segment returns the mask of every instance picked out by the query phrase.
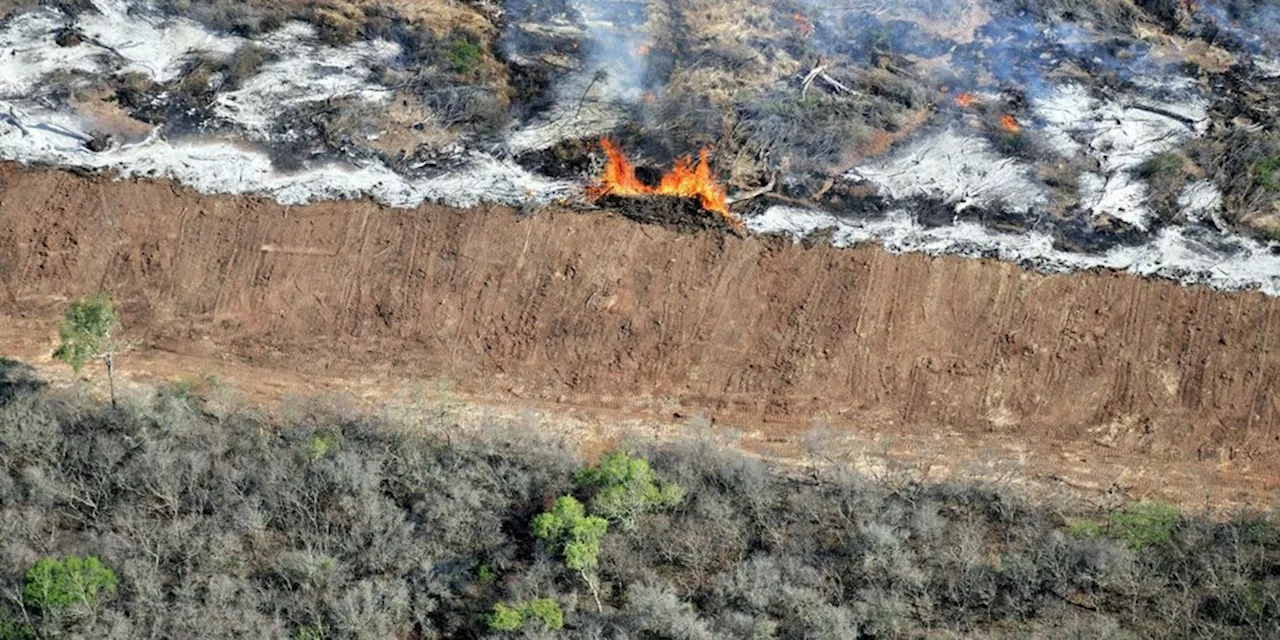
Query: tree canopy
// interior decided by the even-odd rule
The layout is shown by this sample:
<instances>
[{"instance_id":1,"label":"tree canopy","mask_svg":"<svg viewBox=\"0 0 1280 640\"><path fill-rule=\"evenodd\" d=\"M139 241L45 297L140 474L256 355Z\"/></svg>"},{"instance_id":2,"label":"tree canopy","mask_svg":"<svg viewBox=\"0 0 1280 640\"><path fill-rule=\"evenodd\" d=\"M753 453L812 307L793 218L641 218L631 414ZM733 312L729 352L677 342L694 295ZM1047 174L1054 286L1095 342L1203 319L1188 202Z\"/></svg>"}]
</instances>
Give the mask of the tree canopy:
<instances>
[{"instance_id":1,"label":"tree canopy","mask_svg":"<svg viewBox=\"0 0 1280 640\"><path fill-rule=\"evenodd\" d=\"M99 293L92 296L74 301L67 310L60 328L61 343L54 355L71 366L78 374L86 363L106 355L110 347L111 333L118 321L114 307L105 293Z\"/></svg>"}]
</instances>

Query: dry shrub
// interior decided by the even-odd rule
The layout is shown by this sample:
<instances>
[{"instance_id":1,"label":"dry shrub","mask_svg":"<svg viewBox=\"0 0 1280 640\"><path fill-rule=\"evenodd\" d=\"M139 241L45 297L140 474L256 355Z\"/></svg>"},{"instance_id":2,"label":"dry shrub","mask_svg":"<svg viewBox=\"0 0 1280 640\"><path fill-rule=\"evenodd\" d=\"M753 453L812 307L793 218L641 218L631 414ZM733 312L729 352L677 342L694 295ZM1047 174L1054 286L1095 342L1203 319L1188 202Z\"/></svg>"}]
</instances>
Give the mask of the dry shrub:
<instances>
[{"instance_id":1,"label":"dry shrub","mask_svg":"<svg viewBox=\"0 0 1280 640\"><path fill-rule=\"evenodd\" d=\"M947 484L877 483L835 461L801 477L710 440L630 443L664 481L682 485L687 497L673 510L639 516L635 530L607 532L600 565L604 611L598 614L580 579L533 539L529 522L556 497L571 492L576 464L562 445L511 427L462 428L440 411L411 429L340 399L293 400L271 421L254 412L216 410L194 394L131 397L119 410L26 385L19 365L5 364L0 376L0 593L18 593L26 570L45 555L95 554L120 577L120 588L94 618L42 619L13 598L0 599L0 620L35 620L50 634L108 638L297 635L321 630L344 637L457 637L475 635L495 603L551 598L564 605L569 637L923 637L942 630L970 637L1025 637L1049 629L1077 628L1107 636L1273 637L1280 632L1274 561L1280 551L1280 527L1262 516L1245 514L1225 523L1185 517L1139 548L1109 535L1069 528L1054 506L1032 504L1001 491Z\"/></svg>"}]
</instances>

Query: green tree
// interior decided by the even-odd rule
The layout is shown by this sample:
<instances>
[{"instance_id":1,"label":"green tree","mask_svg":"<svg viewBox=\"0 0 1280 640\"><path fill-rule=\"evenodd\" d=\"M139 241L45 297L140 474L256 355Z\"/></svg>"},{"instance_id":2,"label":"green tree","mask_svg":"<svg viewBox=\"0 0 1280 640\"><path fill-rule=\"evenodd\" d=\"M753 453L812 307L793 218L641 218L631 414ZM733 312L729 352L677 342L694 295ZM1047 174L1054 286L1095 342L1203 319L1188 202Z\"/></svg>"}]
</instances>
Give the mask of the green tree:
<instances>
[{"instance_id":1,"label":"green tree","mask_svg":"<svg viewBox=\"0 0 1280 640\"><path fill-rule=\"evenodd\" d=\"M598 565L601 541L608 528L608 521L604 518L586 515L584 506L572 496L562 496L556 500L552 510L538 515L533 522L533 533L538 538L559 547L567 567L579 573L592 591L598 610L603 611L599 597L599 586L595 570Z\"/></svg>"},{"instance_id":2,"label":"green tree","mask_svg":"<svg viewBox=\"0 0 1280 640\"><path fill-rule=\"evenodd\" d=\"M555 600L548 598L540 598L527 602L526 607L527 614L541 621L545 629L551 631L562 629L564 624L564 615L560 606Z\"/></svg>"},{"instance_id":3,"label":"green tree","mask_svg":"<svg viewBox=\"0 0 1280 640\"><path fill-rule=\"evenodd\" d=\"M93 556L82 558L72 556L65 559L44 558L27 572L24 593L24 600L46 613L78 604L82 604L91 607L97 604L100 594L114 592L118 582L114 573Z\"/></svg>"},{"instance_id":4,"label":"green tree","mask_svg":"<svg viewBox=\"0 0 1280 640\"><path fill-rule=\"evenodd\" d=\"M36 636L34 631L30 626L14 621L4 620L0 620L0 640L34 640Z\"/></svg>"},{"instance_id":5,"label":"green tree","mask_svg":"<svg viewBox=\"0 0 1280 640\"><path fill-rule=\"evenodd\" d=\"M495 604L493 610L488 619L489 628L494 631L505 632L518 631L524 629L528 623L534 620L541 622L544 630L553 631L562 629L564 624L564 614L560 606L554 599L546 598L539 598L533 600L517 603L513 606L502 603Z\"/></svg>"},{"instance_id":6,"label":"green tree","mask_svg":"<svg viewBox=\"0 0 1280 640\"><path fill-rule=\"evenodd\" d=\"M100 359L104 360L107 369L112 406L116 406L116 397L114 383L114 347L111 334L118 321L113 305L104 292L89 297L74 301L65 314L60 329L61 343L54 355L70 365L76 373L80 372L84 365L91 361Z\"/></svg>"},{"instance_id":7,"label":"green tree","mask_svg":"<svg viewBox=\"0 0 1280 640\"><path fill-rule=\"evenodd\" d=\"M677 505L684 497L683 489L675 484L657 482L647 460L622 452L616 452L607 456L596 465L582 470L576 475L574 481L579 486L592 492L588 503L592 512L603 516L627 530L634 530L640 516L645 513Z\"/></svg>"},{"instance_id":8,"label":"green tree","mask_svg":"<svg viewBox=\"0 0 1280 640\"><path fill-rule=\"evenodd\" d=\"M523 607L512 607L502 603L498 603L494 607L488 623L491 630L495 631L504 632L517 631L523 628L525 620Z\"/></svg>"}]
</instances>

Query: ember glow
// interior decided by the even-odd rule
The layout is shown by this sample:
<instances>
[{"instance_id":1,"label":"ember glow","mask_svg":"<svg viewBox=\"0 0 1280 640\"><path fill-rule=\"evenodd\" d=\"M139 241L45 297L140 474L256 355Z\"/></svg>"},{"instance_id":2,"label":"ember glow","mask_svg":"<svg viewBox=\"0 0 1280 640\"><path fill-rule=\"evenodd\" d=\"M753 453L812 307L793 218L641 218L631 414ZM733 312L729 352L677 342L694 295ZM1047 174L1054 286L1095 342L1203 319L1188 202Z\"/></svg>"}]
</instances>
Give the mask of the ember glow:
<instances>
[{"instance_id":1,"label":"ember glow","mask_svg":"<svg viewBox=\"0 0 1280 640\"><path fill-rule=\"evenodd\" d=\"M741 221L728 210L726 192L712 177L706 149L700 149L698 163L694 164L690 156L679 158L672 169L663 176L656 187L647 185L636 177L635 168L617 146L606 138L599 141L608 158L603 178L600 185L588 189L590 195L598 198L606 195L635 196L658 195L699 198L703 208L721 215L736 228L741 228Z\"/></svg>"},{"instance_id":2,"label":"ember glow","mask_svg":"<svg viewBox=\"0 0 1280 640\"><path fill-rule=\"evenodd\" d=\"M1000 125L1004 130L1010 133L1021 133L1022 129L1021 125L1013 115L1009 114L1006 114L1001 117Z\"/></svg>"},{"instance_id":3,"label":"ember glow","mask_svg":"<svg viewBox=\"0 0 1280 640\"><path fill-rule=\"evenodd\" d=\"M806 38L812 35L815 29L814 25L810 19L801 13L795 13L792 18L797 31L801 36Z\"/></svg>"},{"instance_id":4,"label":"ember glow","mask_svg":"<svg viewBox=\"0 0 1280 640\"><path fill-rule=\"evenodd\" d=\"M973 106L976 102L974 95L968 92L964 92L957 95L954 100L956 105L962 108L968 108Z\"/></svg>"}]
</instances>

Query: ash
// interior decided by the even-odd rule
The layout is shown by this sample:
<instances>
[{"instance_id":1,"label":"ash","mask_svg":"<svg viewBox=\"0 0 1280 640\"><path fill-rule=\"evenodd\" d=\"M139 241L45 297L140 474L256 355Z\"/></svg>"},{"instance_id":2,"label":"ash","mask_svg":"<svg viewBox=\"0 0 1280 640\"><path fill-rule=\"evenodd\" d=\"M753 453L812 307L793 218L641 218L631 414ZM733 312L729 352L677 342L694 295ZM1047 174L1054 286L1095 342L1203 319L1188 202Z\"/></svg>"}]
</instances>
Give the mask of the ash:
<instances>
[{"instance_id":1,"label":"ash","mask_svg":"<svg viewBox=\"0 0 1280 640\"><path fill-rule=\"evenodd\" d=\"M450 11L426 11L401 3L370 2L331 12L262 2L95 0L17 9L0 22L0 159L175 180L207 192L265 195L287 203L365 197L407 208L428 200L464 207L486 202L520 206L581 202L603 164L594 140L607 135L626 147L643 173L661 173L674 158L710 146L713 164L753 231L805 238L825 229L838 245L877 241L890 250L993 256L1049 271L1107 268L1229 289L1256 289L1279 296L1276 242L1280 231L1280 29L1270 6L1244 16L1239 3L1019 2L735 2L640 3L597 0L508 0L503 3L447 3ZM697 232L703 217L676 204L611 202L631 218Z\"/></svg>"}]
</instances>

